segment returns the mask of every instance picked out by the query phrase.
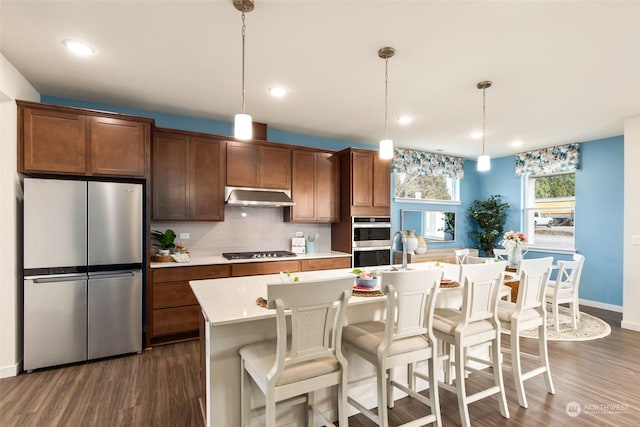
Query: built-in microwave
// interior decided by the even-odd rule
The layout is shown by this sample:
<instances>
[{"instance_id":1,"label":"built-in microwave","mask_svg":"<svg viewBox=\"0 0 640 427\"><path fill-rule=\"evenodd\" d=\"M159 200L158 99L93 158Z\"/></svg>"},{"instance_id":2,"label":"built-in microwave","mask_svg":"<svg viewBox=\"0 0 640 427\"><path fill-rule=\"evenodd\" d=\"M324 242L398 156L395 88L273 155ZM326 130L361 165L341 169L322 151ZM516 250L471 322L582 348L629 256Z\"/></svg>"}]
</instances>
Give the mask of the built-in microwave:
<instances>
[{"instance_id":1,"label":"built-in microwave","mask_svg":"<svg viewBox=\"0 0 640 427\"><path fill-rule=\"evenodd\" d=\"M391 217L352 217L352 242L353 268L360 267L386 265L390 265L391 261Z\"/></svg>"}]
</instances>

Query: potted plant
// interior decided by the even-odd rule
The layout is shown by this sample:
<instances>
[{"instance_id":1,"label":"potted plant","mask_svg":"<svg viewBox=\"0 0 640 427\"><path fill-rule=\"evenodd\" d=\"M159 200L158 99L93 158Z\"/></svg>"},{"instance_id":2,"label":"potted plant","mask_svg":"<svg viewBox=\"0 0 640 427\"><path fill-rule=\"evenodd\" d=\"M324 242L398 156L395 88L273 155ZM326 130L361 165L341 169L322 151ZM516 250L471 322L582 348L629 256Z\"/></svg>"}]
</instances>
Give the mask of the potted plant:
<instances>
[{"instance_id":1,"label":"potted plant","mask_svg":"<svg viewBox=\"0 0 640 427\"><path fill-rule=\"evenodd\" d=\"M491 195L487 200L475 200L473 206L468 209L471 216L476 222L481 231L474 231L473 234L478 240L478 249L485 252L486 256L493 256L493 250L496 244L497 239L503 235L503 230L506 219L506 215L505 210L510 207L508 203L502 203L500 195Z\"/></svg>"},{"instance_id":2,"label":"potted plant","mask_svg":"<svg viewBox=\"0 0 640 427\"><path fill-rule=\"evenodd\" d=\"M172 229L168 229L163 232L156 230L152 230L151 235L152 239L154 242L154 246L159 247L159 255L169 255L169 250L175 247L174 241L176 237L175 233Z\"/></svg>"}]
</instances>

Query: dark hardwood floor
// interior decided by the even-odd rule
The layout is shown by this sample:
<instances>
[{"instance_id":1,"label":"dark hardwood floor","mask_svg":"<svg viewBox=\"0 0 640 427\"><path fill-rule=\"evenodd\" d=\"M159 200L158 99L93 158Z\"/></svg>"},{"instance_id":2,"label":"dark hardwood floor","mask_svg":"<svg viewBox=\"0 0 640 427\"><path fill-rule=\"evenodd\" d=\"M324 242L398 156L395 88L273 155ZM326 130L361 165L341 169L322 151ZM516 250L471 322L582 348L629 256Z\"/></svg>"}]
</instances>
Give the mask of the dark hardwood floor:
<instances>
[{"instance_id":1,"label":"dark hardwood floor","mask_svg":"<svg viewBox=\"0 0 640 427\"><path fill-rule=\"evenodd\" d=\"M47 369L0 380L0 426L200 426L203 422L198 401L199 391L198 365L199 357L197 340L157 347L138 355L120 357L52 369ZM595 315L607 321L612 327L612 334L604 339L582 342L549 342L552 374L557 394L548 396L541 375L529 380L525 384L529 405L527 410L518 406L511 374L505 370L505 383L511 416L508 420L501 417L495 395L469 405L473 426L640 426L640 333L620 329L621 314L582 306L582 311ZM423 414L426 410L412 399L406 398L398 401L390 412L392 427L410 420L413 414ZM441 389L441 406L444 427L459 425L456 396ZM366 427L375 425L361 415L350 417L349 426ZM569 416L565 407L574 401L582 411L575 417ZM486 379L472 376L467 382L471 390L485 383ZM534 352L536 340L522 339L522 348Z\"/></svg>"}]
</instances>

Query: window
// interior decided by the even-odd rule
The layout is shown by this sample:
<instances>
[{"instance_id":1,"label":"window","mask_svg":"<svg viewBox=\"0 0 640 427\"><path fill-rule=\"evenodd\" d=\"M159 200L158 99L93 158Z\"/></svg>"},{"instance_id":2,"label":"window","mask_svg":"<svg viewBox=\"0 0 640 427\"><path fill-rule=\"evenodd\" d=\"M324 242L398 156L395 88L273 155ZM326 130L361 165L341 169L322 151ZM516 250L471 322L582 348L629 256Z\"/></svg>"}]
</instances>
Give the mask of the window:
<instances>
[{"instance_id":1,"label":"window","mask_svg":"<svg viewBox=\"0 0 640 427\"><path fill-rule=\"evenodd\" d=\"M553 175L545 175L533 177L526 175L522 178L525 180L525 200L524 215L525 233L529 239L529 246L537 249L560 250L574 250L575 212L575 173L564 173Z\"/></svg>"},{"instance_id":2,"label":"window","mask_svg":"<svg viewBox=\"0 0 640 427\"><path fill-rule=\"evenodd\" d=\"M430 201L436 200L439 201L459 201L459 180L453 178L442 176L428 176L414 172L394 172L394 179L395 183L394 190L394 198L405 199L410 199Z\"/></svg>"}]
</instances>

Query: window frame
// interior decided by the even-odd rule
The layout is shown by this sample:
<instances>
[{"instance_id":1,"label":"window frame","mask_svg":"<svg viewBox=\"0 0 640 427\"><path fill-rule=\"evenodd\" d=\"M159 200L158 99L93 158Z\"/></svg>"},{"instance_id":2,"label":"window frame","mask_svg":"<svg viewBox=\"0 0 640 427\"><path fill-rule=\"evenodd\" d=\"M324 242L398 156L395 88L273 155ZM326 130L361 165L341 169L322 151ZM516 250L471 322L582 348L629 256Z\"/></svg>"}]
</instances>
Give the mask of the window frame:
<instances>
[{"instance_id":1,"label":"window frame","mask_svg":"<svg viewBox=\"0 0 640 427\"><path fill-rule=\"evenodd\" d=\"M575 187L573 197L550 198L542 199L535 199L535 179L559 175L575 174L575 171L570 172L565 172L532 176L528 174L522 175L522 192L523 196L522 217L523 231L525 235L530 237L535 235L535 230L534 215L536 211L540 211L540 207L534 207L536 202L555 202L560 203L573 202L572 210L573 208L574 226L571 247L557 247L541 244L528 244L528 249L540 252L572 254L576 252L575 237L575 226L576 206ZM565 210L566 206L559 206L553 207L545 207L544 210Z\"/></svg>"},{"instance_id":2,"label":"window frame","mask_svg":"<svg viewBox=\"0 0 640 427\"><path fill-rule=\"evenodd\" d=\"M393 187L393 198L394 202L409 203L447 205L460 205L463 203L460 199L460 183L461 179L444 176L446 180L451 182L451 200L435 199L431 199L423 198L419 199L407 197L396 197L396 174L405 172L392 172L394 186Z\"/></svg>"}]
</instances>

